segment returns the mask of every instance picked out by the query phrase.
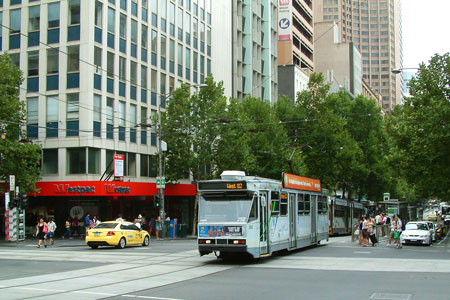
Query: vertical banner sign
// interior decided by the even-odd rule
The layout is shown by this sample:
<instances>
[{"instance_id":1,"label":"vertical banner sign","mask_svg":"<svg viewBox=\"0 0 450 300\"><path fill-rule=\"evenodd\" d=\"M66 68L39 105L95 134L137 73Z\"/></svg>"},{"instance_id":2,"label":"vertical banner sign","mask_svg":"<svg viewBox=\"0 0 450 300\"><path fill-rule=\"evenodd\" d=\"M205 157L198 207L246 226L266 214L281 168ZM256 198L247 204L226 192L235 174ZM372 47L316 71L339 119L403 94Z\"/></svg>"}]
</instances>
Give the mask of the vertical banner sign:
<instances>
[{"instance_id":1,"label":"vertical banner sign","mask_svg":"<svg viewBox=\"0 0 450 300\"><path fill-rule=\"evenodd\" d=\"M291 4L291 0L278 0L278 40L281 41L291 40L292 32L292 23Z\"/></svg>"},{"instance_id":2,"label":"vertical banner sign","mask_svg":"<svg viewBox=\"0 0 450 300\"><path fill-rule=\"evenodd\" d=\"M5 240L8 241L10 240L9 231L9 209L10 193L8 192L6 192L4 196L5 198L5 216L4 214L5 220Z\"/></svg>"},{"instance_id":3,"label":"vertical banner sign","mask_svg":"<svg viewBox=\"0 0 450 300\"><path fill-rule=\"evenodd\" d=\"M124 175L124 155L116 154L114 156L114 177L123 177Z\"/></svg>"}]
</instances>

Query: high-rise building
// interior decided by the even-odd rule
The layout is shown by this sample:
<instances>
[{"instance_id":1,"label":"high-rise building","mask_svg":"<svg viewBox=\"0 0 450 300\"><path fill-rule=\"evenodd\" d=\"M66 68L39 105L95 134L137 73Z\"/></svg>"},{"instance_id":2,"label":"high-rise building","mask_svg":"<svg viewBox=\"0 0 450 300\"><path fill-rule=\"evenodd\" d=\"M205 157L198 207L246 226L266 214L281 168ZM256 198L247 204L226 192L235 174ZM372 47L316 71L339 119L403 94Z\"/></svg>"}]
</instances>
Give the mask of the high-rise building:
<instances>
[{"instance_id":1,"label":"high-rise building","mask_svg":"<svg viewBox=\"0 0 450 300\"><path fill-rule=\"evenodd\" d=\"M309 79L309 74L314 71L314 43L313 2L310 0L278 0L278 61L279 83L279 94L289 96L293 101L299 91L306 89Z\"/></svg>"},{"instance_id":2,"label":"high-rise building","mask_svg":"<svg viewBox=\"0 0 450 300\"><path fill-rule=\"evenodd\" d=\"M154 157L157 153L157 133L152 120L159 108L163 110L171 92L184 81L194 86L202 83L211 72L212 48L211 26L212 22L211 0L72 0L60 1L50 0L34 1L9 0L0 2L0 52L8 51L13 61L24 73L25 80L20 89L20 99L26 103L28 135L33 142L42 146L42 181L37 184L41 191L37 198L46 209L43 214L64 218L89 212L103 219L115 218L119 212L129 219L140 213L149 217L156 214L151 205L153 194L157 191L155 183L156 169ZM192 215L187 202L193 201L195 186L188 184L177 184L166 188L168 214L175 213L174 207L186 207L178 216L187 224ZM115 154L117 158L116 172L123 158L123 181L102 181L113 173Z\"/></svg>"},{"instance_id":3,"label":"high-rise building","mask_svg":"<svg viewBox=\"0 0 450 300\"><path fill-rule=\"evenodd\" d=\"M233 47L232 68L232 97L242 99L248 96L259 98L271 102L276 101L278 94L277 53L277 0L232 0L232 22L233 26L232 43Z\"/></svg>"},{"instance_id":4,"label":"high-rise building","mask_svg":"<svg viewBox=\"0 0 450 300\"><path fill-rule=\"evenodd\" d=\"M382 106L384 110L388 111L398 104L402 104L402 77L391 73L391 69L402 68L401 23L401 13L400 0L320 0L314 2L314 16L316 22L327 21L334 21L338 25L341 42L352 42L360 51L362 58L362 68L363 78L375 92L382 94Z\"/></svg>"}]
</instances>

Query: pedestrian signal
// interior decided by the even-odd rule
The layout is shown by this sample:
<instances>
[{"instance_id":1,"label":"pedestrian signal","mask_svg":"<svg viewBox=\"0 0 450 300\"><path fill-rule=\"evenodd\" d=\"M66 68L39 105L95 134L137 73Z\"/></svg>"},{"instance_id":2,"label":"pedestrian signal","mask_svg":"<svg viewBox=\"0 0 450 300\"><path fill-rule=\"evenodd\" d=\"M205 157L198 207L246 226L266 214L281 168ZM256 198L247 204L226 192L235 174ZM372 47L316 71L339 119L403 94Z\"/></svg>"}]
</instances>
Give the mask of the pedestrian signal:
<instances>
[{"instance_id":1,"label":"pedestrian signal","mask_svg":"<svg viewBox=\"0 0 450 300\"><path fill-rule=\"evenodd\" d=\"M153 201L155 209L156 208L160 208L161 202L161 197L159 193L158 194L154 194Z\"/></svg>"}]
</instances>

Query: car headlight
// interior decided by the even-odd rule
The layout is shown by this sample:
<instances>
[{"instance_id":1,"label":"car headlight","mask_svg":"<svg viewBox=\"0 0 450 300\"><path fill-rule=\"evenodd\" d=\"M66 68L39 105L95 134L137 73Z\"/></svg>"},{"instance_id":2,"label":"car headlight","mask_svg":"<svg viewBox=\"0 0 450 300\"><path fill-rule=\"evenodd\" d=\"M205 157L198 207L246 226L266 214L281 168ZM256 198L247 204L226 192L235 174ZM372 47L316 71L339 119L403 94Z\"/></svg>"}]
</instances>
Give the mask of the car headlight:
<instances>
[{"instance_id":1,"label":"car headlight","mask_svg":"<svg viewBox=\"0 0 450 300\"><path fill-rule=\"evenodd\" d=\"M426 235L421 235L420 238L426 238L428 236Z\"/></svg>"}]
</instances>

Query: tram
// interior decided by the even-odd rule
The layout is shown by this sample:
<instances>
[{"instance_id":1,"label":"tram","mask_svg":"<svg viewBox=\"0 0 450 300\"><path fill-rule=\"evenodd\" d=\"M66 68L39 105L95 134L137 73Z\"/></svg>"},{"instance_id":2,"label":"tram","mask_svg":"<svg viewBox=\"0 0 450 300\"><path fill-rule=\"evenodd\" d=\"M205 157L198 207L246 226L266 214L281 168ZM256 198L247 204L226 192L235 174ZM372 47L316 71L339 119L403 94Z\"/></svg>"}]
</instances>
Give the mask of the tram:
<instances>
[{"instance_id":1,"label":"tram","mask_svg":"<svg viewBox=\"0 0 450 300\"><path fill-rule=\"evenodd\" d=\"M241 171L224 171L221 175L221 179L198 182L199 200L198 239L198 248L201 256L214 252L219 257L225 258L234 253L246 253L255 258L269 256L276 251L285 250L292 250L316 244L329 239L327 201L328 190L323 191L319 180L283 173L281 181L253 176L247 176Z\"/></svg>"},{"instance_id":2,"label":"tram","mask_svg":"<svg viewBox=\"0 0 450 300\"><path fill-rule=\"evenodd\" d=\"M338 198L328 197L329 223L329 235L339 235L350 234L354 224L359 224L360 219L364 213L363 205L358 202L353 202L346 199Z\"/></svg>"}]
</instances>

